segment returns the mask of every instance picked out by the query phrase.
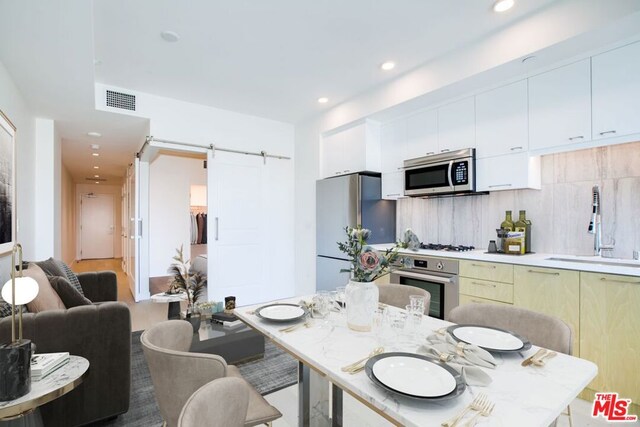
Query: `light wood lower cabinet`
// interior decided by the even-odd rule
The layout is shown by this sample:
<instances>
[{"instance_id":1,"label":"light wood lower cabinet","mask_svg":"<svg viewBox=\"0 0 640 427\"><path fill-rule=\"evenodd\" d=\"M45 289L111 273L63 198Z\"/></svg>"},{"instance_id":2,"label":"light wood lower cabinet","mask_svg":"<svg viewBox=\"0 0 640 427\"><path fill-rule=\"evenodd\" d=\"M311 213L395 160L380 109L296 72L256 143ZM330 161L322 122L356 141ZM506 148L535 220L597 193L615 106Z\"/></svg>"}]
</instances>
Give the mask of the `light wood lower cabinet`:
<instances>
[{"instance_id":1,"label":"light wood lower cabinet","mask_svg":"<svg viewBox=\"0 0 640 427\"><path fill-rule=\"evenodd\" d=\"M592 391L617 392L621 398L631 399L635 404L635 411L639 409L640 399L640 277L622 276L580 272L580 322L581 326L580 349L580 357L598 364L599 374L588 386Z\"/></svg>"},{"instance_id":2,"label":"light wood lower cabinet","mask_svg":"<svg viewBox=\"0 0 640 427\"><path fill-rule=\"evenodd\" d=\"M477 304L483 304L504 305L512 305L512 304L494 300L479 297L470 295L462 294L462 292L459 296L459 305L472 304L472 303Z\"/></svg>"},{"instance_id":3,"label":"light wood lower cabinet","mask_svg":"<svg viewBox=\"0 0 640 427\"><path fill-rule=\"evenodd\" d=\"M513 303L513 284L490 281L463 277L459 277L460 293L471 296L475 296L487 299L508 303Z\"/></svg>"},{"instance_id":4,"label":"light wood lower cabinet","mask_svg":"<svg viewBox=\"0 0 640 427\"><path fill-rule=\"evenodd\" d=\"M573 331L573 355L579 356L580 318L580 273L576 271L522 266L514 266L514 305L560 318L570 325Z\"/></svg>"},{"instance_id":5,"label":"light wood lower cabinet","mask_svg":"<svg viewBox=\"0 0 640 427\"><path fill-rule=\"evenodd\" d=\"M514 267L512 264L508 264L485 262L461 260L459 264L459 275L463 277L473 278L498 282L509 283L513 283L513 271Z\"/></svg>"}]
</instances>

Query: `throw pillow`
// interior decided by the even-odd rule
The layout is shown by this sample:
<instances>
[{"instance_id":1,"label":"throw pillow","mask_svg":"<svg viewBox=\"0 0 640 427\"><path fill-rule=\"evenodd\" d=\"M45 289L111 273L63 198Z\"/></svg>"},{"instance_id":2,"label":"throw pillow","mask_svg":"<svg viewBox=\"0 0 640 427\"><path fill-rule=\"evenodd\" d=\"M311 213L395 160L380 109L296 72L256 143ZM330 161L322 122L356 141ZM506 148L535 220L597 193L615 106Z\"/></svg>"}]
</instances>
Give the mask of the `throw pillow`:
<instances>
[{"instance_id":1,"label":"throw pillow","mask_svg":"<svg viewBox=\"0 0 640 427\"><path fill-rule=\"evenodd\" d=\"M68 280L64 277L56 276L48 276L48 279L51 285L67 308L69 308L84 305L92 305L91 301L86 298L78 292L76 288L72 286Z\"/></svg>"},{"instance_id":2,"label":"throw pillow","mask_svg":"<svg viewBox=\"0 0 640 427\"><path fill-rule=\"evenodd\" d=\"M48 276L57 276L66 277L65 273L55 259L51 258L44 261L35 262L35 264L39 266L44 272Z\"/></svg>"},{"instance_id":3,"label":"throw pillow","mask_svg":"<svg viewBox=\"0 0 640 427\"><path fill-rule=\"evenodd\" d=\"M84 297L84 293L82 287L77 276L70 268L67 264L59 260L55 260L58 264L65 274L64 275L73 287Z\"/></svg>"},{"instance_id":4,"label":"throw pillow","mask_svg":"<svg viewBox=\"0 0 640 427\"><path fill-rule=\"evenodd\" d=\"M43 270L35 264L31 263L28 269L22 271L25 276L33 278L38 283L39 289L37 297L27 305L29 311L35 313L47 310L58 309L65 309L66 307L51 285Z\"/></svg>"},{"instance_id":5,"label":"throw pillow","mask_svg":"<svg viewBox=\"0 0 640 427\"><path fill-rule=\"evenodd\" d=\"M11 316L11 304L7 302L5 302L0 296L0 319L2 318ZM28 311L27 307L23 305L23 313L27 313ZM19 307L16 311L16 315L18 315L19 311Z\"/></svg>"}]
</instances>

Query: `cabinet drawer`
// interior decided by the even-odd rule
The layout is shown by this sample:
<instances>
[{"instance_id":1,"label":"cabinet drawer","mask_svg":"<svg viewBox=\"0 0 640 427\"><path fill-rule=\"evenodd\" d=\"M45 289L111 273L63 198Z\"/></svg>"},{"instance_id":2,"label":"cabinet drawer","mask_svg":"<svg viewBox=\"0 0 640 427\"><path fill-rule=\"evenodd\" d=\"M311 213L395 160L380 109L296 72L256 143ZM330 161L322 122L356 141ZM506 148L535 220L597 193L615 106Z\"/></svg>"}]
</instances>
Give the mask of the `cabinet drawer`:
<instances>
[{"instance_id":1,"label":"cabinet drawer","mask_svg":"<svg viewBox=\"0 0 640 427\"><path fill-rule=\"evenodd\" d=\"M460 293L473 296L509 303L513 303L513 285L511 284L462 277L459 279L460 283Z\"/></svg>"},{"instance_id":2,"label":"cabinet drawer","mask_svg":"<svg viewBox=\"0 0 640 427\"><path fill-rule=\"evenodd\" d=\"M507 264L472 261L460 261L459 268L460 276L505 283L513 283L513 265Z\"/></svg>"},{"instance_id":3,"label":"cabinet drawer","mask_svg":"<svg viewBox=\"0 0 640 427\"><path fill-rule=\"evenodd\" d=\"M484 304L505 305L513 305L508 303L483 298L464 294L459 294L459 305L470 304Z\"/></svg>"}]
</instances>

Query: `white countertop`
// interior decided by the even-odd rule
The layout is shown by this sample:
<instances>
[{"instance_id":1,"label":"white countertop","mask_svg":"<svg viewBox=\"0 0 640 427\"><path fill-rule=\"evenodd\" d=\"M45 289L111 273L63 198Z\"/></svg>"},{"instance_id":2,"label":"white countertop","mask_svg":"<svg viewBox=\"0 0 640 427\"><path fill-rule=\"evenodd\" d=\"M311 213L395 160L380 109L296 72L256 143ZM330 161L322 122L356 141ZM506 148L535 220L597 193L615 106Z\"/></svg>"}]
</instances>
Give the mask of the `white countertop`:
<instances>
[{"instance_id":1,"label":"white countertop","mask_svg":"<svg viewBox=\"0 0 640 427\"><path fill-rule=\"evenodd\" d=\"M328 321L313 319L311 327L298 329L288 334L279 330L288 324L269 323L258 318L254 313L256 309L264 304L236 308L235 313L243 321L263 334L307 365L322 373L327 379L346 391L359 397L368 405L389 416L401 425L412 426L436 426L458 413L473 400L474 394L485 392L496 405L492 416L483 420L483 425L500 427L509 426L548 426L558 415L597 374L597 366L589 361L562 354L550 360L544 368L520 366L524 357L534 354L539 347L534 346L523 354L494 354L498 365L496 369L482 369L494 380L488 387L472 386L457 398L446 401L429 403L412 401L378 388L363 372L353 375L341 371L341 367L364 357L380 344L376 332L354 332L346 327L346 315L331 312ZM420 328L422 337L452 323L425 316ZM384 347L386 351L404 351L415 352L424 339L407 341ZM297 303L302 299L298 297L280 301L288 303ZM388 307L394 312L401 311L394 307Z\"/></svg>"},{"instance_id":2,"label":"white countertop","mask_svg":"<svg viewBox=\"0 0 640 427\"><path fill-rule=\"evenodd\" d=\"M621 259L600 258L592 257L583 257L567 255L536 253L521 255L492 254L486 253L486 249L477 249L472 251L462 252L454 252L427 250L421 249L417 251L413 251L406 249L401 249L400 253L445 258L481 261L519 265L583 271L601 273L624 275L640 277L640 261ZM638 266L636 267L622 265L602 264L580 262L582 260L596 260L608 263L634 264ZM385 250L394 246L391 243L389 244L380 244L370 245L377 250ZM577 262L551 260L547 259L551 257L569 259L575 259Z\"/></svg>"}]
</instances>

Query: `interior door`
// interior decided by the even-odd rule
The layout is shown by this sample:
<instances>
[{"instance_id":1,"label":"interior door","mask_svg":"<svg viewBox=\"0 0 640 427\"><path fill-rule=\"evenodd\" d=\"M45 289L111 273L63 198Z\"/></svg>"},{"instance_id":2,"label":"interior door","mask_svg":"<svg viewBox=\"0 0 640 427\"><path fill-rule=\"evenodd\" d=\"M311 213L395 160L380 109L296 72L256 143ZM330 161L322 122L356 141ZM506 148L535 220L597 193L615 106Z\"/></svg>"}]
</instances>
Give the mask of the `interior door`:
<instances>
[{"instance_id":1,"label":"interior door","mask_svg":"<svg viewBox=\"0 0 640 427\"><path fill-rule=\"evenodd\" d=\"M96 259L113 258L114 254L114 200L112 194L96 194L91 193L82 195L81 204L81 259Z\"/></svg>"},{"instance_id":2,"label":"interior door","mask_svg":"<svg viewBox=\"0 0 640 427\"><path fill-rule=\"evenodd\" d=\"M262 185L264 170L262 158L255 156L245 156L217 151L215 155L209 154L209 202L207 222L209 259L208 270L208 289L209 299L221 300L226 296L235 296L239 306L261 302L263 293L269 291L264 289L268 282L267 260L272 256L266 253L264 230L268 226L263 209Z\"/></svg>"}]
</instances>

